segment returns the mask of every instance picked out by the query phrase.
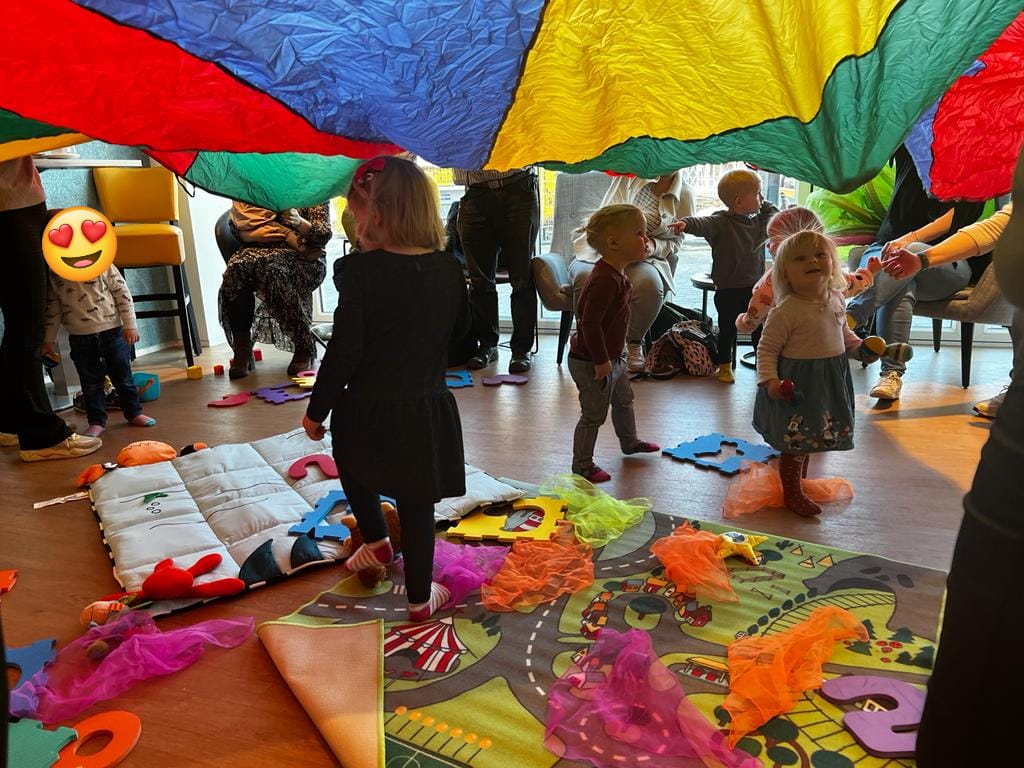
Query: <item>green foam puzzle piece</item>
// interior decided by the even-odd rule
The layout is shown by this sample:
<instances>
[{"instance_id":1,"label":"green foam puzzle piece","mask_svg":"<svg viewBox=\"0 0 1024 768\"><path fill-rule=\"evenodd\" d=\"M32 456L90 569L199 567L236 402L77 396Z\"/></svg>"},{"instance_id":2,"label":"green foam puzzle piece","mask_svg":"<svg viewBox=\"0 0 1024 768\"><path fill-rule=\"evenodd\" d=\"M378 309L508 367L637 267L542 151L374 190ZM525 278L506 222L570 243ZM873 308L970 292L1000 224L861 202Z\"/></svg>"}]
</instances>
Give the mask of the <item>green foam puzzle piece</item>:
<instances>
[{"instance_id":1,"label":"green foam puzzle piece","mask_svg":"<svg viewBox=\"0 0 1024 768\"><path fill-rule=\"evenodd\" d=\"M73 728L61 727L54 730L45 730L41 722L26 718L8 725L8 762L12 767L23 768L49 768L57 762L59 751L78 738L78 734Z\"/></svg>"}]
</instances>

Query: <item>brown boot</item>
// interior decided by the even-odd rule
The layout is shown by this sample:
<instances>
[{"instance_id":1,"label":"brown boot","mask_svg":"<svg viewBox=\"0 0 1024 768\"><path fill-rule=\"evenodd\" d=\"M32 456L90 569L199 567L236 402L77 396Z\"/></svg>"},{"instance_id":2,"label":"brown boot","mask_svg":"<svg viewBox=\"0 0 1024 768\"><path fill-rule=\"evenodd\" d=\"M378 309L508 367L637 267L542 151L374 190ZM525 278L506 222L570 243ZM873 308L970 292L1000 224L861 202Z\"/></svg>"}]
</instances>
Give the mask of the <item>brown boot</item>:
<instances>
[{"instance_id":1,"label":"brown boot","mask_svg":"<svg viewBox=\"0 0 1024 768\"><path fill-rule=\"evenodd\" d=\"M306 352L296 350L287 368L287 375L291 377L296 376L300 373L311 369L313 364L312 355Z\"/></svg>"},{"instance_id":2,"label":"brown boot","mask_svg":"<svg viewBox=\"0 0 1024 768\"><path fill-rule=\"evenodd\" d=\"M804 494L801 479L805 456L783 453L779 460L779 472L783 490L784 502L787 508L800 516L809 517L815 516L821 513L821 508Z\"/></svg>"},{"instance_id":3,"label":"brown boot","mask_svg":"<svg viewBox=\"0 0 1024 768\"><path fill-rule=\"evenodd\" d=\"M255 363L252 352L253 348L251 337L248 333L241 333L233 332L233 355L228 373L230 379L238 379L246 377L249 373L255 369Z\"/></svg>"}]
</instances>

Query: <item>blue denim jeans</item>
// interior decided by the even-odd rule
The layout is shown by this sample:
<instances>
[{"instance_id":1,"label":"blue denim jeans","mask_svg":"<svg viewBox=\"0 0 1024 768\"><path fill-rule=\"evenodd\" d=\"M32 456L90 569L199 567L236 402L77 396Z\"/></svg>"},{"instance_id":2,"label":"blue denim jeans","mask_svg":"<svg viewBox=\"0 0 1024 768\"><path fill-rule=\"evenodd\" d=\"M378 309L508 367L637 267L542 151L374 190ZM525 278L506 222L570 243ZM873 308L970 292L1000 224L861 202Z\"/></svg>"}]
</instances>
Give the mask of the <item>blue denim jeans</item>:
<instances>
[{"instance_id":1,"label":"blue denim jeans","mask_svg":"<svg viewBox=\"0 0 1024 768\"><path fill-rule=\"evenodd\" d=\"M129 421L142 412L137 390L133 382L129 349L123 335L124 330L121 326L94 334L82 335L70 335L70 353L82 385L87 418L90 425L106 426L107 421L106 404L104 388L104 377L108 375L117 392L124 416Z\"/></svg>"}]
</instances>

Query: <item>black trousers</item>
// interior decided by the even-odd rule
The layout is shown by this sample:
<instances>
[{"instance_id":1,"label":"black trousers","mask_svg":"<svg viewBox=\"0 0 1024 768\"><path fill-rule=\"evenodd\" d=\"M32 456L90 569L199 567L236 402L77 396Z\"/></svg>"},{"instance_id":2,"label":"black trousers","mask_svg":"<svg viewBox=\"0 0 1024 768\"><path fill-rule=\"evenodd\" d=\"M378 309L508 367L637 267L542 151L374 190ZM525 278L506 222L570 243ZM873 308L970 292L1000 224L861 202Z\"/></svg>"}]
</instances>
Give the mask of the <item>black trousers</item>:
<instances>
[{"instance_id":1,"label":"black trousers","mask_svg":"<svg viewBox=\"0 0 1024 768\"><path fill-rule=\"evenodd\" d=\"M717 288L714 295L714 302L717 312L719 329L718 342L718 358L715 362L722 364L726 363L735 364L736 360L737 331L735 323L739 315L746 312L752 293L753 287L745 288ZM755 348L762 332L759 326L752 334L752 343Z\"/></svg>"},{"instance_id":2,"label":"black trousers","mask_svg":"<svg viewBox=\"0 0 1024 768\"><path fill-rule=\"evenodd\" d=\"M511 307L513 330L510 345L513 355L527 355L533 346L537 311L537 299L532 276L531 261L539 226L539 206L536 176L524 172L520 178L503 187L469 186L460 203L458 229L472 287L470 298L474 334L481 348L494 347L498 342L498 300L495 279L500 252L502 262L508 270L512 290Z\"/></svg>"},{"instance_id":3,"label":"black trousers","mask_svg":"<svg viewBox=\"0 0 1024 768\"><path fill-rule=\"evenodd\" d=\"M435 529L433 504L408 502L398 498L396 504L401 530L401 540L407 596L410 603L424 603L430 600L434 554ZM381 540L389 535L380 505L380 495L378 491L350 482L342 484L350 510L355 517L364 540L370 543Z\"/></svg>"},{"instance_id":4,"label":"black trousers","mask_svg":"<svg viewBox=\"0 0 1024 768\"><path fill-rule=\"evenodd\" d=\"M1021 586L1019 564L1024 545L1024 485L1019 474L1024 463L1024 381L1017 377L1012 383L990 432L971 488L964 501L965 510L948 578L944 615L934 671L928 685L928 694L917 738L917 765L921 768L968 768L1017 764L1011 754L1012 735L1020 725L1021 691L1024 687L1024 666L1017 651L1024 632L1024 590Z\"/></svg>"},{"instance_id":5,"label":"black trousers","mask_svg":"<svg viewBox=\"0 0 1024 768\"><path fill-rule=\"evenodd\" d=\"M2 262L6 271L0 281L0 305L4 318L3 340L0 349L0 431L18 434L21 450L46 448L60 442L72 432L67 424L52 411L44 383L41 350L43 339L48 280L46 263L41 250L42 237L48 220L46 205L42 203L30 207L0 212L0 246L3 250Z\"/></svg>"}]
</instances>

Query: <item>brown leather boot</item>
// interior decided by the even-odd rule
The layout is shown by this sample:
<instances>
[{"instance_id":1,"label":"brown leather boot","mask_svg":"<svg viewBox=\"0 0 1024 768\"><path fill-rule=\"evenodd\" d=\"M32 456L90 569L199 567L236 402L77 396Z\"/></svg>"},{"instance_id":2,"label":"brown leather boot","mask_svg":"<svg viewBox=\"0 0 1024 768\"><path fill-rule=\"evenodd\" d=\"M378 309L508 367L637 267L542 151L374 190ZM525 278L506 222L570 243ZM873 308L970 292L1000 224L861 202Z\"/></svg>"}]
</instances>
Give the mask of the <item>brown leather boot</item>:
<instances>
[{"instance_id":1,"label":"brown leather boot","mask_svg":"<svg viewBox=\"0 0 1024 768\"><path fill-rule=\"evenodd\" d=\"M249 373L255 369L255 363L252 352L253 346L250 334L233 332L233 354L228 373L230 379L238 379L246 377Z\"/></svg>"},{"instance_id":2,"label":"brown leather boot","mask_svg":"<svg viewBox=\"0 0 1024 768\"><path fill-rule=\"evenodd\" d=\"M312 355L308 353L296 350L287 368L287 376L296 376L300 373L311 369L313 364Z\"/></svg>"},{"instance_id":3,"label":"brown leather boot","mask_svg":"<svg viewBox=\"0 0 1024 768\"><path fill-rule=\"evenodd\" d=\"M801 455L782 453L779 460L779 472L782 485L785 506L798 515L808 517L816 516L822 512L821 507L806 496L802 487L801 479L805 456Z\"/></svg>"}]
</instances>

